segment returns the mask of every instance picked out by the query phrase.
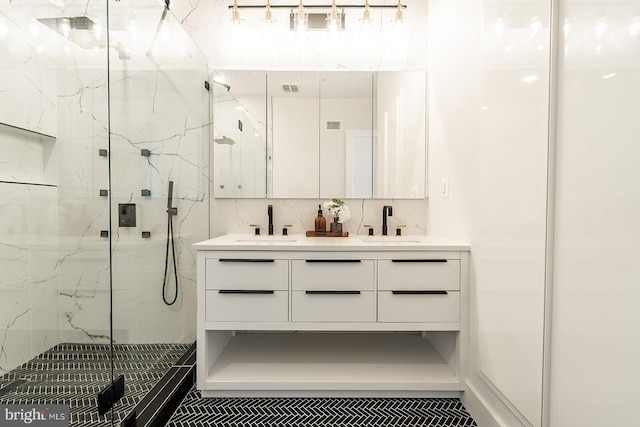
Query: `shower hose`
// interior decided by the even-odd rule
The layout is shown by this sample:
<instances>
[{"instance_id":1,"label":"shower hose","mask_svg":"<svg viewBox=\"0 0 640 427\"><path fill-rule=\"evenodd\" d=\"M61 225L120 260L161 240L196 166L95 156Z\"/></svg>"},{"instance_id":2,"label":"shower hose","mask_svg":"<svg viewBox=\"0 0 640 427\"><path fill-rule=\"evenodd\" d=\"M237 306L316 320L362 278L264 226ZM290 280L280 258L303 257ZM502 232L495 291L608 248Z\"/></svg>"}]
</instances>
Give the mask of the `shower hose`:
<instances>
[{"instance_id":1,"label":"shower hose","mask_svg":"<svg viewBox=\"0 0 640 427\"><path fill-rule=\"evenodd\" d=\"M166 305L172 305L177 301L179 287L178 282L178 275L176 261L174 237L173 236L173 228L172 221L173 215L172 208L170 206L167 210L168 214L167 243L165 257L165 267L162 292L163 300ZM172 250L173 265L175 281L175 293L173 299L169 301L166 295L166 289L168 282L167 276L169 263L169 246L171 246Z\"/></svg>"}]
</instances>

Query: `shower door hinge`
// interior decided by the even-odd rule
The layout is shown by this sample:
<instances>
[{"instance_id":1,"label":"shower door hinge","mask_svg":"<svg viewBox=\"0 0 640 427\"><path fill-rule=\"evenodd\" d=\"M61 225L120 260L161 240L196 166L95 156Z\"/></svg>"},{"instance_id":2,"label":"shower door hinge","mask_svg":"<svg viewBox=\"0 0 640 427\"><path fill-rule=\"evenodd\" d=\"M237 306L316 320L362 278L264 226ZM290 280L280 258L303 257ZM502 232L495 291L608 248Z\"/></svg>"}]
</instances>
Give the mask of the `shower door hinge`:
<instances>
[{"instance_id":1,"label":"shower door hinge","mask_svg":"<svg viewBox=\"0 0 640 427\"><path fill-rule=\"evenodd\" d=\"M97 397L98 409L99 414L102 415L109 411L113 406L120 398L124 396L125 390L125 386L124 375L120 375L117 379L102 390L98 393Z\"/></svg>"},{"instance_id":2,"label":"shower door hinge","mask_svg":"<svg viewBox=\"0 0 640 427\"><path fill-rule=\"evenodd\" d=\"M205 80L204 82L204 86L207 91L211 90L210 89L210 85L209 82Z\"/></svg>"}]
</instances>

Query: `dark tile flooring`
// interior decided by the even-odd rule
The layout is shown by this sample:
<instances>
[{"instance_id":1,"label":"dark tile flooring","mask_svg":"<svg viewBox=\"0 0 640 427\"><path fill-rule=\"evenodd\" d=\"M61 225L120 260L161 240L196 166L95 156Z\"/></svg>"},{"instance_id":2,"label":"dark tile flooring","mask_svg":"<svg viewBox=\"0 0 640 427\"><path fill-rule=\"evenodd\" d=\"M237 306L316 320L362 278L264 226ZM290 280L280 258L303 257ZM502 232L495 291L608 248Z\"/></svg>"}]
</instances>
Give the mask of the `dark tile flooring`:
<instances>
[{"instance_id":1,"label":"dark tile flooring","mask_svg":"<svg viewBox=\"0 0 640 427\"><path fill-rule=\"evenodd\" d=\"M119 425L124 418L189 348L190 344L114 344L114 377L125 374L125 395L114 407L114 411L101 416L97 412L96 396L111 380L110 350L108 345L96 344L69 344L63 343L54 347L6 374L0 377L0 404L70 404L70 426L106 426Z\"/></svg>"},{"instance_id":2,"label":"dark tile flooring","mask_svg":"<svg viewBox=\"0 0 640 427\"><path fill-rule=\"evenodd\" d=\"M388 427L412 426L447 427L471 427L477 425L458 399L444 398L419 399L411 398L216 398L203 399L194 387L174 413L166 426L173 427L193 427L216 426L233 427L237 426L304 427L318 426L345 427L383 426Z\"/></svg>"},{"instance_id":3,"label":"dark tile flooring","mask_svg":"<svg viewBox=\"0 0 640 427\"><path fill-rule=\"evenodd\" d=\"M111 380L110 351L108 345L75 344L60 344L26 363L0 378L0 404L70 404L70 426L120 426L124 419L167 372L186 368L173 365L189 350L190 344L135 344L114 346L114 376L125 375L125 395L116 405L113 411L101 416L97 413L96 396ZM317 427L322 426L345 427L386 426L471 427L477 426L459 399L441 398L422 399L406 398L389 399L373 398L203 398L193 386L166 425L173 427L238 426L273 427Z\"/></svg>"}]
</instances>

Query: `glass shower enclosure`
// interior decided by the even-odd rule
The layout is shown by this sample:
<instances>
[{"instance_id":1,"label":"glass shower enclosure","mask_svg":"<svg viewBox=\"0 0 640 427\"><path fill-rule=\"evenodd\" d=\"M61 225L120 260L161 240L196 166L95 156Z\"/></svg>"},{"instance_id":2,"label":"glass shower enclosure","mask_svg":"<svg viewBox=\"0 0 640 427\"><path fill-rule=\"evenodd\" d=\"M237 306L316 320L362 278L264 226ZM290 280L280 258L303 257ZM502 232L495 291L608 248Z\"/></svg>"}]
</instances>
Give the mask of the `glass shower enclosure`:
<instances>
[{"instance_id":1,"label":"glass shower enclosure","mask_svg":"<svg viewBox=\"0 0 640 427\"><path fill-rule=\"evenodd\" d=\"M70 425L117 425L195 340L195 302L196 258L190 244L209 238L209 94L205 86L208 63L171 12L166 1L126 1L0 0L0 404L64 404L70 406ZM123 377L125 398L103 414L98 412L96 395Z\"/></svg>"}]
</instances>

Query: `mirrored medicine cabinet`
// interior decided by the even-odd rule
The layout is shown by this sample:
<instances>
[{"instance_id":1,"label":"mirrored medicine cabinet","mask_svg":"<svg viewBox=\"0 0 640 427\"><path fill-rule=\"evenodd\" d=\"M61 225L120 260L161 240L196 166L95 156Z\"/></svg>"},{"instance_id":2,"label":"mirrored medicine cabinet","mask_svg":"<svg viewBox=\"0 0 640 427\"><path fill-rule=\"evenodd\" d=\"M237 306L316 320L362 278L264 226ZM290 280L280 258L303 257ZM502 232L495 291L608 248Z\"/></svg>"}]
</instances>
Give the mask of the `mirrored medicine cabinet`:
<instances>
[{"instance_id":1,"label":"mirrored medicine cabinet","mask_svg":"<svg viewBox=\"0 0 640 427\"><path fill-rule=\"evenodd\" d=\"M213 115L214 197L219 198L348 198L421 199L426 196L426 171L427 87L425 71L394 71L372 72L346 71L283 71L226 70L215 72L211 87L213 94Z\"/></svg>"}]
</instances>

